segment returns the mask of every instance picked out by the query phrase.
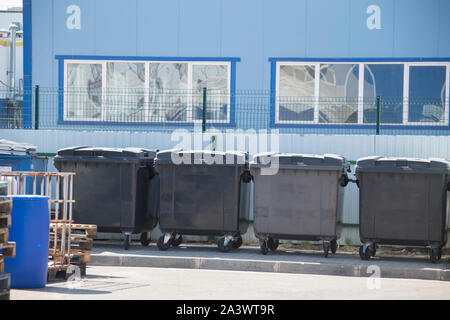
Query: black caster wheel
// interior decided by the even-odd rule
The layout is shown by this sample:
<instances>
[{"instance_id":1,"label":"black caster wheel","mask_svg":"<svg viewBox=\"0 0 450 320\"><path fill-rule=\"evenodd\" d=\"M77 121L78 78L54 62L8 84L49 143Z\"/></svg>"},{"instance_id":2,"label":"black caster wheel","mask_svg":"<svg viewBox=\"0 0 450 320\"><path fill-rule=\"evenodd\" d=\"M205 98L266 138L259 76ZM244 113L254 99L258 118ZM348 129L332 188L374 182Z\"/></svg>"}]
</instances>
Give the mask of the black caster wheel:
<instances>
[{"instance_id":1,"label":"black caster wheel","mask_svg":"<svg viewBox=\"0 0 450 320\"><path fill-rule=\"evenodd\" d=\"M371 256L374 257L375 257L377 248L377 245L374 243L371 248Z\"/></svg>"},{"instance_id":2,"label":"black caster wheel","mask_svg":"<svg viewBox=\"0 0 450 320\"><path fill-rule=\"evenodd\" d=\"M157 246L159 250L164 251L169 249L172 241L172 237L167 243L164 243L164 235L160 236L157 242Z\"/></svg>"},{"instance_id":3,"label":"black caster wheel","mask_svg":"<svg viewBox=\"0 0 450 320\"><path fill-rule=\"evenodd\" d=\"M260 243L260 249L262 254L265 255L267 254L269 250L268 247L268 241L266 240L261 240Z\"/></svg>"},{"instance_id":4,"label":"black caster wheel","mask_svg":"<svg viewBox=\"0 0 450 320\"><path fill-rule=\"evenodd\" d=\"M329 253L330 247L330 243L328 243L324 242L323 245L324 257L327 258Z\"/></svg>"},{"instance_id":5,"label":"black caster wheel","mask_svg":"<svg viewBox=\"0 0 450 320\"><path fill-rule=\"evenodd\" d=\"M232 242L232 247L233 249L237 249L242 245L243 241L241 236L239 236L235 238Z\"/></svg>"},{"instance_id":6,"label":"black caster wheel","mask_svg":"<svg viewBox=\"0 0 450 320\"><path fill-rule=\"evenodd\" d=\"M131 244L131 235L129 234L125 234L124 239L124 249L127 250L128 250Z\"/></svg>"},{"instance_id":7,"label":"black caster wheel","mask_svg":"<svg viewBox=\"0 0 450 320\"><path fill-rule=\"evenodd\" d=\"M221 237L218 241L218 247L221 252L229 252L232 248L233 244L232 240L228 241L226 245L225 244L225 237Z\"/></svg>"},{"instance_id":8,"label":"black caster wheel","mask_svg":"<svg viewBox=\"0 0 450 320\"><path fill-rule=\"evenodd\" d=\"M337 248L337 242L336 240L332 240L330 243L330 249L332 254L336 254Z\"/></svg>"},{"instance_id":9,"label":"black caster wheel","mask_svg":"<svg viewBox=\"0 0 450 320\"><path fill-rule=\"evenodd\" d=\"M370 247L367 247L366 250L364 250L364 246L360 246L359 253L361 259L364 260L369 260L372 254L371 251Z\"/></svg>"},{"instance_id":10,"label":"black caster wheel","mask_svg":"<svg viewBox=\"0 0 450 320\"><path fill-rule=\"evenodd\" d=\"M270 238L267 241L267 246L271 251L275 251L278 247L279 245L279 241L278 239Z\"/></svg>"},{"instance_id":11,"label":"black caster wheel","mask_svg":"<svg viewBox=\"0 0 450 320\"><path fill-rule=\"evenodd\" d=\"M179 235L174 235L173 239L171 243L171 245L177 247L175 246L179 246L182 243L183 239L181 234L177 234Z\"/></svg>"},{"instance_id":12,"label":"black caster wheel","mask_svg":"<svg viewBox=\"0 0 450 320\"><path fill-rule=\"evenodd\" d=\"M149 245L151 240L150 237L150 233L148 232L142 232L140 238L141 245L145 247Z\"/></svg>"},{"instance_id":13,"label":"black caster wheel","mask_svg":"<svg viewBox=\"0 0 450 320\"><path fill-rule=\"evenodd\" d=\"M430 259L430 260L432 263L436 263L440 260L442 252L441 253L441 248L431 248Z\"/></svg>"}]
</instances>

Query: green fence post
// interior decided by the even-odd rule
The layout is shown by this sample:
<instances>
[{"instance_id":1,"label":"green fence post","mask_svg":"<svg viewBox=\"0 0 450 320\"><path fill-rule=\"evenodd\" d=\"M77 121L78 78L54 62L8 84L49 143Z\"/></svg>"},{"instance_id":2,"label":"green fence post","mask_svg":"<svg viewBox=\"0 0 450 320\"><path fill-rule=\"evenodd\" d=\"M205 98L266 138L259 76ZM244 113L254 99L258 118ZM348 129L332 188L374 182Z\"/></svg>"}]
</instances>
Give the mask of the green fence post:
<instances>
[{"instance_id":1,"label":"green fence post","mask_svg":"<svg viewBox=\"0 0 450 320\"><path fill-rule=\"evenodd\" d=\"M216 151L217 145L217 136L212 136L211 139L211 147L212 151Z\"/></svg>"},{"instance_id":2,"label":"green fence post","mask_svg":"<svg viewBox=\"0 0 450 320\"><path fill-rule=\"evenodd\" d=\"M38 130L39 128L39 85L36 85L35 88L35 129Z\"/></svg>"},{"instance_id":3,"label":"green fence post","mask_svg":"<svg viewBox=\"0 0 450 320\"><path fill-rule=\"evenodd\" d=\"M205 132L206 130L206 112L207 88L205 88L207 87L203 88L203 100L202 117L202 132Z\"/></svg>"},{"instance_id":4,"label":"green fence post","mask_svg":"<svg viewBox=\"0 0 450 320\"><path fill-rule=\"evenodd\" d=\"M379 135L380 133L380 96L377 96L376 105L376 135Z\"/></svg>"}]
</instances>

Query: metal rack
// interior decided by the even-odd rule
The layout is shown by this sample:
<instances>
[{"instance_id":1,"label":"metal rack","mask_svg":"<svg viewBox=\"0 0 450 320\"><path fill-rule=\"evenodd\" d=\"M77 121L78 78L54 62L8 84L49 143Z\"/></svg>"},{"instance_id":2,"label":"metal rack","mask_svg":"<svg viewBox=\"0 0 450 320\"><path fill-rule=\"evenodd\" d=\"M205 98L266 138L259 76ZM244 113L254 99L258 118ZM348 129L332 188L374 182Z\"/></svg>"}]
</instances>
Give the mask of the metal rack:
<instances>
[{"instance_id":1,"label":"metal rack","mask_svg":"<svg viewBox=\"0 0 450 320\"><path fill-rule=\"evenodd\" d=\"M72 226L73 222L72 218L73 194L73 178L76 173L70 172L0 172L0 177L4 177L10 181L11 185L11 195L23 195L27 194L49 196L49 202L50 227L49 252L49 262L48 269L49 275L55 274L60 271L67 271L71 265L71 242Z\"/></svg>"}]
</instances>

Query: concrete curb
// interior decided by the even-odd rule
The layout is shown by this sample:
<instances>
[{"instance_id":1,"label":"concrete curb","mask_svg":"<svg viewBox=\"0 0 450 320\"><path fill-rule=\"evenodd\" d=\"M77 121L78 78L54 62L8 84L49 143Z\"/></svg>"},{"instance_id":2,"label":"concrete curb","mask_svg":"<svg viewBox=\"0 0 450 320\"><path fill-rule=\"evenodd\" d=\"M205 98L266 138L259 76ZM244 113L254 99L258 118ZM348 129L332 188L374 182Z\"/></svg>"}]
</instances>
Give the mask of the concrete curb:
<instances>
[{"instance_id":1,"label":"concrete curb","mask_svg":"<svg viewBox=\"0 0 450 320\"><path fill-rule=\"evenodd\" d=\"M373 273L370 265L329 263L278 261L266 261L256 260L186 257L173 257L126 255L116 255L92 254L89 265L98 266L148 267L217 270L240 271L268 272L304 274L345 276L364 277L370 277ZM418 279L429 280L450 281L450 269L446 269L432 268L432 264L429 268L406 268L387 266L374 262L380 269L380 278Z\"/></svg>"}]
</instances>

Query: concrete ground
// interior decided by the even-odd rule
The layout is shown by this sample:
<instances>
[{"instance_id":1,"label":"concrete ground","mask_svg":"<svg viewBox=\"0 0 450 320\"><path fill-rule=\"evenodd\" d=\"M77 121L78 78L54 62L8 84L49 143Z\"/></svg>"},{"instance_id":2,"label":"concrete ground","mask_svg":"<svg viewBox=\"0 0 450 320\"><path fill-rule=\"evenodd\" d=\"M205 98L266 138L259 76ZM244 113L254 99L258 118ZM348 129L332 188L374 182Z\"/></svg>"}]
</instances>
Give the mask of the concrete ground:
<instances>
[{"instance_id":1,"label":"concrete ground","mask_svg":"<svg viewBox=\"0 0 450 320\"><path fill-rule=\"evenodd\" d=\"M49 283L45 288L35 289L11 289L11 300L34 299L54 300L87 299L123 300L130 299L173 299L204 300L215 299L224 300L235 299L239 300L246 299L274 300L279 299L363 299L367 300L388 299L441 299L450 300L450 281L440 281L405 279L394 279L293 274L268 272L233 271L165 268L89 266L87 272L87 277L77 281Z\"/></svg>"},{"instance_id":2,"label":"concrete ground","mask_svg":"<svg viewBox=\"0 0 450 320\"><path fill-rule=\"evenodd\" d=\"M361 260L358 254L339 250L335 255L330 253L328 258L323 257L323 250L310 250L290 248L280 248L265 255L260 254L259 247L251 246L245 246L227 253L220 252L216 245L206 244L183 243L178 247L172 247L166 251L160 251L153 242L147 247L142 247L138 242L134 242L130 250L124 250L119 241L106 243L96 241L92 252L90 265L101 266L144 267L169 268L185 268L189 269L243 271L286 273L368 277L376 273L383 278L399 278L450 281L450 261L448 256L444 256L440 263L432 264L426 254L404 255L394 255L381 252L374 257L367 261Z\"/></svg>"}]
</instances>

